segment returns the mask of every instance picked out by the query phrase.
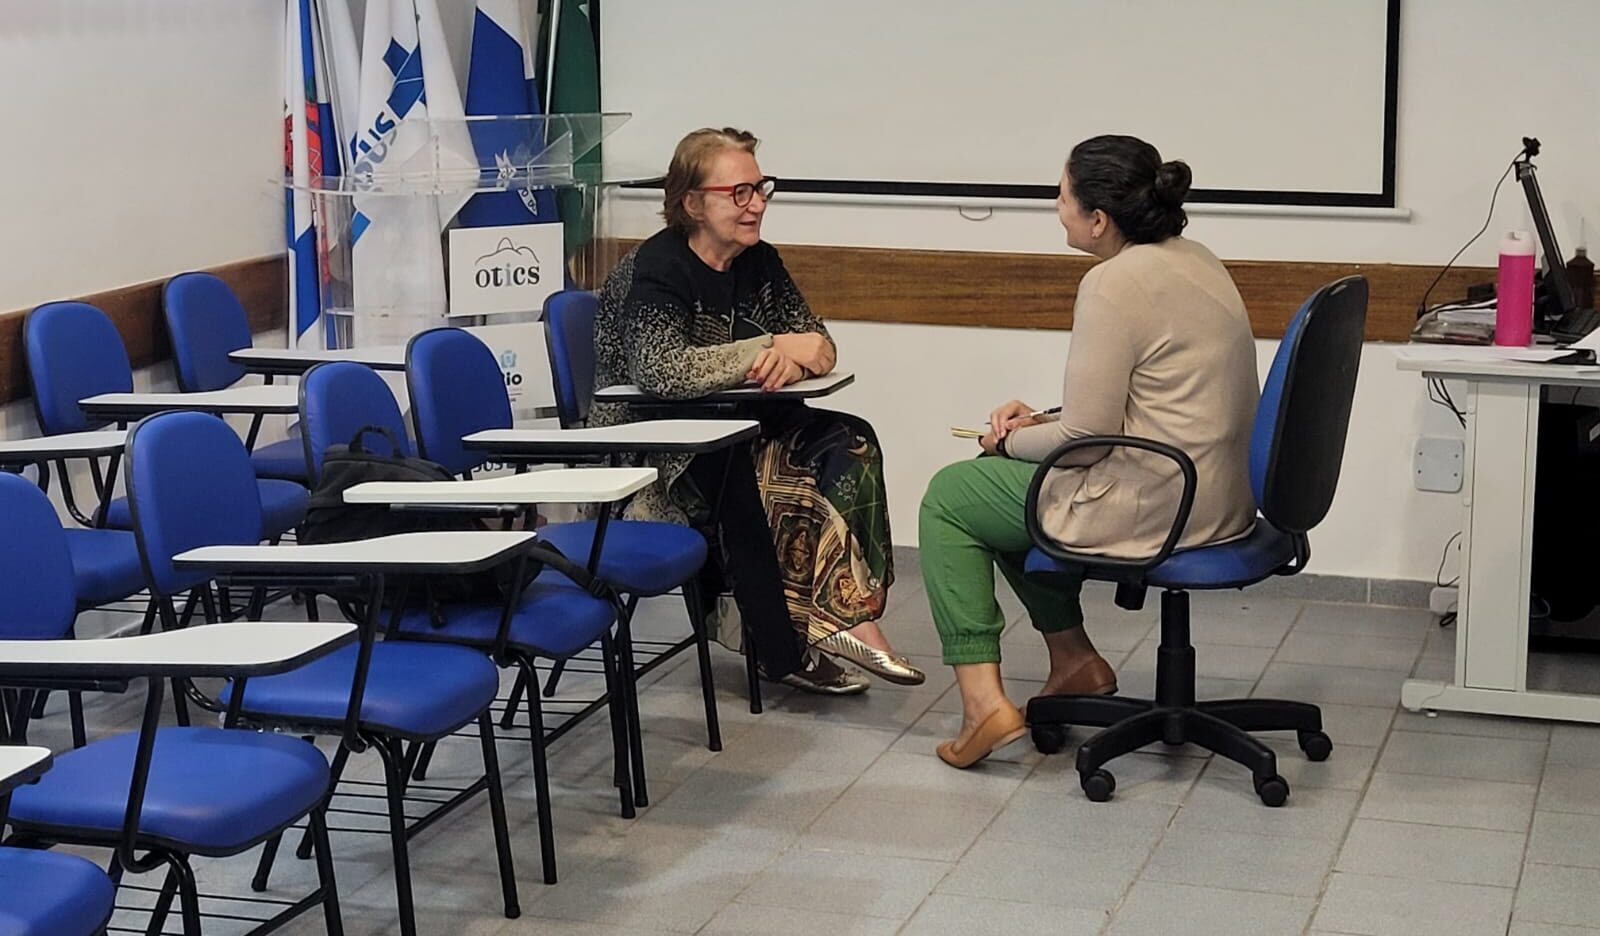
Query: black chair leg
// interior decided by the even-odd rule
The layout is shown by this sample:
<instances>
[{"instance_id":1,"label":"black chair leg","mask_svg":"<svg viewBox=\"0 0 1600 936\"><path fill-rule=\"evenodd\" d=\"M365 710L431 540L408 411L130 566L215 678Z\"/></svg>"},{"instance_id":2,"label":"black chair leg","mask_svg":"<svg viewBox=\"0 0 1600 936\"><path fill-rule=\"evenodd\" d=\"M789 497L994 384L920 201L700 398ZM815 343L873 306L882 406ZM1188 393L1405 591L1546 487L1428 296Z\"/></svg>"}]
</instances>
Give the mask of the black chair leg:
<instances>
[{"instance_id":1,"label":"black chair leg","mask_svg":"<svg viewBox=\"0 0 1600 936\"><path fill-rule=\"evenodd\" d=\"M502 782L495 741L492 715L485 709L478 718L486 781L489 798L499 873L501 879L505 917L513 919L519 917L521 913L516 883Z\"/></svg>"},{"instance_id":2,"label":"black chair leg","mask_svg":"<svg viewBox=\"0 0 1600 936\"><path fill-rule=\"evenodd\" d=\"M265 892L268 886L271 871L281 844L283 833L280 832L266 841L263 845L262 853L258 861L258 866L250 884L252 891L259 893Z\"/></svg>"},{"instance_id":3,"label":"black chair leg","mask_svg":"<svg viewBox=\"0 0 1600 936\"><path fill-rule=\"evenodd\" d=\"M619 616L616 643L620 665L620 684L625 707L628 741L631 754L631 767L634 803L638 807L648 806L648 798L637 688L637 675L631 637L631 618L637 602L634 598L628 604L623 614Z\"/></svg>"},{"instance_id":4,"label":"black chair leg","mask_svg":"<svg viewBox=\"0 0 1600 936\"><path fill-rule=\"evenodd\" d=\"M1234 724L1196 708L1183 713L1183 731L1185 738L1249 769L1258 784L1277 775L1275 753L1264 744Z\"/></svg>"},{"instance_id":5,"label":"black chair leg","mask_svg":"<svg viewBox=\"0 0 1600 936\"><path fill-rule=\"evenodd\" d=\"M420 751L417 755L415 766L411 773L412 780L419 782L425 781L428 768L437 747L437 742L428 742L423 744Z\"/></svg>"},{"instance_id":6,"label":"black chair leg","mask_svg":"<svg viewBox=\"0 0 1600 936\"><path fill-rule=\"evenodd\" d=\"M1081 744L1076 754L1076 765L1082 779L1099 770L1107 762L1160 740L1164 740L1168 731L1167 723L1172 713L1168 710L1151 708L1106 727Z\"/></svg>"},{"instance_id":7,"label":"black chair leg","mask_svg":"<svg viewBox=\"0 0 1600 936\"><path fill-rule=\"evenodd\" d=\"M416 936L416 927L404 799L408 763L400 742L387 738L377 739L373 745L383 762L385 773L385 783L400 930L402 936Z\"/></svg>"},{"instance_id":8,"label":"black chair leg","mask_svg":"<svg viewBox=\"0 0 1600 936\"><path fill-rule=\"evenodd\" d=\"M164 932L166 921L170 913L172 904L177 895L178 881L175 870L170 868L152 908L146 931L147 936L156 936ZM120 866L117 873L112 879L120 883Z\"/></svg>"},{"instance_id":9,"label":"black chair leg","mask_svg":"<svg viewBox=\"0 0 1600 936\"><path fill-rule=\"evenodd\" d=\"M87 743L86 728L82 693L78 691L69 691L68 695L69 717L71 727L72 741L74 749L83 748Z\"/></svg>"},{"instance_id":10,"label":"black chair leg","mask_svg":"<svg viewBox=\"0 0 1600 936\"><path fill-rule=\"evenodd\" d=\"M525 670L519 669L517 677L513 685L511 693L500 723L501 730L511 730L514 726L515 716L527 686L527 674Z\"/></svg>"},{"instance_id":11,"label":"black chair leg","mask_svg":"<svg viewBox=\"0 0 1600 936\"><path fill-rule=\"evenodd\" d=\"M331 763L329 788L319 808L325 813L330 805L349 758L349 749L341 744L337 750ZM300 860L305 860L311 856L313 843L311 831L308 827L296 850L296 857Z\"/></svg>"},{"instance_id":12,"label":"black chair leg","mask_svg":"<svg viewBox=\"0 0 1600 936\"><path fill-rule=\"evenodd\" d=\"M703 611L703 603L697 579L692 578L682 584L683 596L695 638L708 739L707 744L709 751L718 752L722 750L722 743L707 629Z\"/></svg>"},{"instance_id":13,"label":"black chair leg","mask_svg":"<svg viewBox=\"0 0 1600 936\"><path fill-rule=\"evenodd\" d=\"M311 812L307 820L314 837L317 865L327 936L343 936L342 917L340 909L330 842L323 809L319 807Z\"/></svg>"},{"instance_id":14,"label":"black chair leg","mask_svg":"<svg viewBox=\"0 0 1600 936\"><path fill-rule=\"evenodd\" d=\"M172 865L177 879L180 910L184 936L202 936L202 923L200 914L198 889L193 872L183 858L173 858Z\"/></svg>"},{"instance_id":15,"label":"black chair leg","mask_svg":"<svg viewBox=\"0 0 1600 936\"><path fill-rule=\"evenodd\" d=\"M529 731L536 791L536 810L540 839L541 859L544 882L548 885L557 883L552 807L550 801L549 777L542 706L536 672L530 661L524 670L528 673L527 695L529 714Z\"/></svg>"},{"instance_id":16,"label":"black chair leg","mask_svg":"<svg viewBox=\"0 0 1600 936\"><path fill-rule=\"evenodd\" d=\"M1295 701L1267 699L1206 700L1197 704L1196 708L1246 731L1266 731L1293 730L1299 732L1319 732L1323 729L1320 710L1316 705Z\"/></svg>"},{"instance_id":17,"label":"black chair leg","mask_svg":"<svg viewBox=\"0 0 1600 936\"><path fill-rule=\"evenodd\" d=\"M553 664L550 674L544 684L542 694L544 698L553 698L557 691L558 684L564 672L566 664L566 660L556 660Z\"/></svg>"},{"instance_id":18,"label":"black chair leg","mask_svg":"<svg viewBox=\"0 0 1600 936\"><path fill-rule=\"evenodd\" d=\"M620 659L616 649L614 640L609 632L601 636L602 666L607 690L608 710L611 727L614 760L613 781L619 793L620 803L620 815L628 820L636 817L636 809L633 801L627 732L627 717L625 713L625 702L620 687Z\"/></svg>"},{"instance_id":19,"label":"black chair leg","mask_svg":"<svg viewBox=\"0 0 1600 936\"><path fill-rule=\"evenodd\" d=\"M759 669L752 636L748 627L744 627L742 633L742 648L745 661L749 710L751 714L762 715L763 709Z\"/></svg>"}]
</instances>

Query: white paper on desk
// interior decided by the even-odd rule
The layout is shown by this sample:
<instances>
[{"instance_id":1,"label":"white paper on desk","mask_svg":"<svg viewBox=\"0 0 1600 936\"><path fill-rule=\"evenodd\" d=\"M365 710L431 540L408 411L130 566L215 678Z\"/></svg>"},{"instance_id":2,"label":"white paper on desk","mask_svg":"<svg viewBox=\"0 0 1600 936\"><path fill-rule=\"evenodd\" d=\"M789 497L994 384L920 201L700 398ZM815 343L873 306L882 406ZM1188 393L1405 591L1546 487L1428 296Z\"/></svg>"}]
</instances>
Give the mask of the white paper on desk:
<instances>
[{"instance_id":1,"label":"white paper on desk","mask_svg":"<svg viewBox=\"0 0 1600 936\"><path fill-rule=\"evenodd\" d=\"M1569 349L1590 350L1600 354L1600 329L1596 329L1591 331L1578 341L1568 345Z\"/></svg>"},{"instance_id":2,"label":"white paper on desk","mask_svg":"<svg viewBox=\"0 0 1600 936\"><path fill-rule=\"evenodd\" d=\"M1427 363L1456 361L1471 362L1546 362L1567 354L1569 349L1429 344L1410 344L1393 349L1398 360Z\"/></svg>"}]
</instances>

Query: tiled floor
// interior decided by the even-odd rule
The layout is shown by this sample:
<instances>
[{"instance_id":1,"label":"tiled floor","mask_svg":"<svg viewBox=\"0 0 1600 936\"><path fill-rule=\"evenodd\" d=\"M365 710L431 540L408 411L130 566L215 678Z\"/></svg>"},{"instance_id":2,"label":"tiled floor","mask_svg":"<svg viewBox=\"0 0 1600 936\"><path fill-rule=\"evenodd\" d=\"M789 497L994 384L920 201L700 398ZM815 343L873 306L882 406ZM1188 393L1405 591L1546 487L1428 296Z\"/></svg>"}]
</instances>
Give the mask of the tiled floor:
<instances>
[{"instance_id":1,"label":"tiled floor","mask_svg":"<svg viewBox=\"0 0 1600 936\"><path fill-rule=\"evenodd\" d=\"M1328 763L1307 764L1288 735L1273 741L1293 793L1282 810L1260 806L1242 769L1189 748L1150 750L1112 763L1118 784L1114 802L1089 804L1078 789L1069 752L1045 759L1020 742L969 773L944 768L932 749L960 720L950 670L943 668L921 585L912 568L897 587L885 629L898 646L929 668L929 684L909 690L878 684L864 698L820 699L768 686L766 714L754 718L745 710L738 657L716 652L725 751L707 751L692 657L653 675L642 696L652 804L633 821L619 819L608 782L610 745L603 721L575 733L551 750L561 884L542 886L526 745L513 734L502 746L524 915L512 922L500 915L487 807L480 801L416 839L412 850L422 933L461 936L531 933L588 936L667 933L856 934L1006 933L1075 934L1519 934L1600 934L1600 728L1400 712L1399 685L1409 674L1448 670L1453 639L1426 612L1226 594L1195 596L1194 627L1203 695L1273 695L1319 702L1336 748ZM347 931L356 935L396 931L387 843L382 837L340 834L333 838ZM1114 609L1106 591L1088 594L1090 633L1118 667L1123 692L1147 694L1152 686L1156 612ZM1005 669L1016 701L1037 690L1046 669L1038 640L1010 596ZM475 741L442 747L431 777L442 784L467 776L479 760ZM238 891L254 867L254 856L202 864L201 875L210 890ZM1600 657L1543 661L1568 685L1600 686ZM681 604L670 599L641 611L641 631L680 632ZM97 701L90 715L96 728L133 724L138 700ZM286 897L312 880L308 863L281 858L273 891ZM307 917L288 932L321 933L320 920ZM41 734L58 741L59 716ZM376 777L370 756L354 763Z\"/></svg>"}]
</instances>

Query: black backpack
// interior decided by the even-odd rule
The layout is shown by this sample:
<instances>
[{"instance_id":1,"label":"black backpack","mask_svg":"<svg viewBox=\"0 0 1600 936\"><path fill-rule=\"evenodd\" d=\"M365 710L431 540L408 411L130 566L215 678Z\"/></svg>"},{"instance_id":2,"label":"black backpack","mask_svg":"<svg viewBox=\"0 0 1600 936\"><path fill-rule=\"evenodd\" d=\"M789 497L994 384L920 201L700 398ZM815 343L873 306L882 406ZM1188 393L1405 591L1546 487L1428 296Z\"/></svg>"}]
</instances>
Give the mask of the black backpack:
<instances>
[{"instance_id":1,"label":"black backpack","mask_svg":"<svg viewBox=\"0 0 1600 936\"><path fill-rule=\"evenodd\" d=\"M451 481L455 478L439 464L422 458L402 456L398 440L387 428L371 425L361 428L347 445L331 445L325 451L321 474L310 498L306 517L299 528L298 542L308 545L346 542L408 532L488 530L488 525L479 517L457 512L399 511L382 504L349 504L344 501L344 491L360 483L384 481L411 482ZM491 570L458 576L430 576L424 579L425 598L436 625L444 623L438 606L457 603L502 603L510 593L519 592L548 564L597 597L616 601L613 591L551 545L539 541L529 555L521 581L516 581L515 563L505 563ZM369 450L362 440L370 434L381 435L389 444L388 455ZM392 585L385 596L385 604L398 600Z\"/></svg>"}]
</instances>

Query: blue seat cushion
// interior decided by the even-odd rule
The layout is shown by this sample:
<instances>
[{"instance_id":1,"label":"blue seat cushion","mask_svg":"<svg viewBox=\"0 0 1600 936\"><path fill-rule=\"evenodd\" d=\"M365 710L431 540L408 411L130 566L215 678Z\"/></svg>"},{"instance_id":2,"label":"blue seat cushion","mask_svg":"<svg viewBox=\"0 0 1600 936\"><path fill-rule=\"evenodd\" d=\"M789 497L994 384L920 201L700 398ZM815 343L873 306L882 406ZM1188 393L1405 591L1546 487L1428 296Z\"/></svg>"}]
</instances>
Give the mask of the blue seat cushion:
<instances>
[{"instance_id":1,"label":"blue seat cushion","mask_svg":"<svg viewBox=\"0 0 1600 936\"><path fill-rule=\"evenodd\" d=\"M257 476L261 478L291 480L305 485L308 477L305 451L301 438L295 437L274 442L264 446L259 446L251 452L251 462Z\"/></svg>"},{"instance_id":2,"label":"blue seat cushion","mask_svg":"<svg viewBox=\"0 0 1600 936\"><path fill-rule=\"evenodd\" d=\"M303 520L309 503L310 493L301 483L278 479L262 479L258 481L262 514L262 540L270 540L296 527ZM116 498L108 507L106 526L117 529L133 529L131 511L125 498Z\"/></svg>"},{"instance_id":3,"label":"blue seat cushion","mask_svg":"<svg viewBox=\"0 0 1600 936\"><path fill-rule=\"evenodd\" d=\"M313 745L292 736L196 727L167 727L158 730L140 822L140 836L184 852L212 856L235 855L308 813L329 788L330 772L326 759ZM125 733L61 754L39 784L18 788L13 795L9 819L21 828L65 841L91 840L120 834L136 755L138 733Z\"/></svg>"},{"instance_id":4,"label":"blue seat cushion","mask_svg":"<svg viewBox=\"0 0 1600 936\"><path fill-rule=\"evenodd\" d=\"M145 587L145 579L133 533L128 530L67 528L65 532L73 566L77 599L80 606L93 606L127 598Z\"/></svg>"},{"instance_id":5,"label":"blue seat cushion","mask_svg":"<svg viewBox=\"0 0 1600 936\"><path fill-rule=\"evenodd\" d=\"M102 931L112 914L115 889L106 873L88 860L74 855L18 848L0 848L0 936L91 936Z\"/></svg>"},{"instance_id":6,"label":"blue seat cushion","mask_svg":"<svg viewBox=\"0 0 1600 936\"><path fill-rule=\"evenodd\" d=\"M258 480L262 512L262 539L272 539L296 527L304 519L309 502L310 491L301 484L293 481L273 479Z\"/></svg>"},{"instance_id":7,"label":"blue seat cushion","mask_svg":"<svg viewBox=\"0 0 1600 936\"><path fill-rule=\"evenodd\" d=\"M1266 579L1293 561L1295 556L1293 539L1259 518L1254 528L1245 538L1229 542L1177 551L1161 564L1145 573L1143 579L1145 584L1161 588L1202 590L1241 587ZM1065 571L1075 567L1086 571L1095 578L1093 563L1073 563L1054 559L1036 548L1027 555L1025 571L1030 574L1046 574Z\"/></svg>"},{"instance_id":8,"label":"blue seat cushion","mask_svg":"<svg viewBox=\"0 0 1600 936\"><path fill-rule=\"evenodd\" d=\"M127 497L117 497L112 500L108 506L105 524L109 528L121 530L132 530L133 525L129 503Z\"/></svg>"},{"instance_id":9,"label":"blue seat cushion","mask_svg":"<svg viewBox=\"0 0 1600 936\"><path fill-rule=\"evenodd\" d=\"M413 739L433 739L449 733L471 721L493 701L499 684L497 666L481 651L465 647L405 641L380 641L374 647L361 707L361 723L389 735ZM347 710L360 645L350 645L287 673L248 680L242 710L247 715L271 720L331 725L342 725ZM233 685L224 688L221 700L231 704Z\"/></svg>"},{"instance_id":10,"label":"blue seat cushion","mask_svg":"<svg viewBox=\"0 0 1600 936\"><path fill-rule=\"evenodd\" d=\"M564 576L547 569L525 590L513 616L508 643L543 657L559 659L570 656L593 644L615 622L615 609L610 603L589 594ZM421 608L406 611L401 622L401 634L417 638L489 646L496 636L502 608L485 603L476 605L445 605L439 610L445 624L435 627L432 614Z\"/></svg>"},{"instance_id":11,"label":"blue seat cushion","mask_svg":"<svg viewBox=\"0 0 1600 936\"><path fill-rule=\"evenodd\" d=\"M708 550L704 536L690 527L665 522L616 520L609 523L605 534L599 572L600 577L621 592L644 597L663 594L677 587L697 573L705 562ZM594 521L549 524L539 529L539 536L577 563L587 564L596 526Z\"/></svg>"}]
</instances>

